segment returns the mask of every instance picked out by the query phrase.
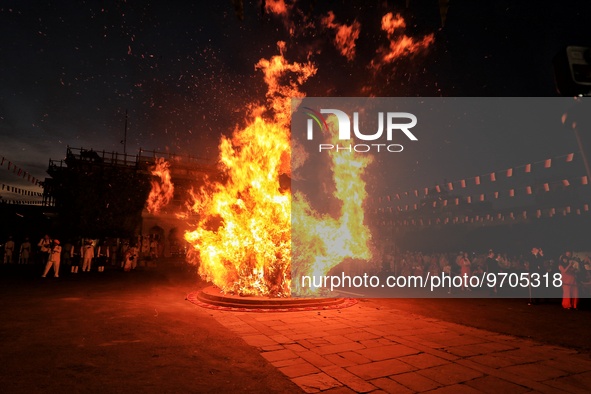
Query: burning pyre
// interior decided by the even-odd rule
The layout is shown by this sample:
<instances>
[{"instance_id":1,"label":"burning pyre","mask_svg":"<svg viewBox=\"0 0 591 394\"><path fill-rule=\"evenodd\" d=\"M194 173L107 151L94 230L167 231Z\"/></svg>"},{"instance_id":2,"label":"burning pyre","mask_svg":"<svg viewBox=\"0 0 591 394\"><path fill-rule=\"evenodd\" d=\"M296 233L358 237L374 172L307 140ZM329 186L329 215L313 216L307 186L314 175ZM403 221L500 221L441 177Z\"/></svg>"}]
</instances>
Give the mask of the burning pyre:
<instances>
[{"instance_id":1,"label":"burning pyre","mask_svg":"<svg viewBox=\"0 0 591 394\"><path fill-rule=\"evenodd\" d=\"M192 211L197 220L194 231L185 232L185 238L192 246L187 258L189 263L199 266L199 275L217 286L226 293L277 297L291 296L292 271L295 275L324 275L347 258L368 260L372 257L368 245L371 237L369 230L364 224L363 202L366 196L365 185L361 175L371 160L354 155L332 155L330 164L334 183L334 198L340 200L340 211L335 214L320 214L313 209L304 195L298 192L292 196L289 184L293 169L305 161L305 152L290 144L290 130L291 98L304 97L300 86L318 71L309 60L304 63L290 63L284 58L285 43L279 42L280 55L258 61L256 68L262 71L268 88L266 106L251 105L245 127L236 129L230 137L222 137L219 147L219 161L225 182L211 181L193 195ZM334 22L334 15L324 20L325 26L340 33L335 42L348 60L354 58L354 43L360 27L357 23L345 31ZM399 47L407 48L390 56L388 51L379 52L380 60L369 65L373 69L397 56L415 50L405 35ZM396 30L404 27L403 21L397 20L397 27L383 27L392 41ZM329 134L336 136L336 122L328 117ZM300 294L300 290L294 280L295 290ZM415 46L429 45L426 41Z\"/></svg>"}]
</instances>

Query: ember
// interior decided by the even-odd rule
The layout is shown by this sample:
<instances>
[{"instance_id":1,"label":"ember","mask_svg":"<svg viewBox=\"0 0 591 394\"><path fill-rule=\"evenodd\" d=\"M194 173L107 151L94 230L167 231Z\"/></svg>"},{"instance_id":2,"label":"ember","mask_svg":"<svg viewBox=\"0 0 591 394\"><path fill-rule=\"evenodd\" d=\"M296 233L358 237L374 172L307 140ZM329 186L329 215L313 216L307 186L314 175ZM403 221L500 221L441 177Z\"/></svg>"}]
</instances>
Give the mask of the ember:
<instances>
[{"instance_id":1,"label":"ember","mask_svg":"<svg viewBox=\"0 0 591 394\"><path fill-rule=\"evenodd\" d=\"M162 158L157 158L154 165L151 169L151 172L154 177L151 182L151 190L147 200L147 210L151 213L158 214L162 208L168 204L172 199L174 195L174 187L171 181L171 177L169 168L170 164Z\"/></svg>"}]
</instances>

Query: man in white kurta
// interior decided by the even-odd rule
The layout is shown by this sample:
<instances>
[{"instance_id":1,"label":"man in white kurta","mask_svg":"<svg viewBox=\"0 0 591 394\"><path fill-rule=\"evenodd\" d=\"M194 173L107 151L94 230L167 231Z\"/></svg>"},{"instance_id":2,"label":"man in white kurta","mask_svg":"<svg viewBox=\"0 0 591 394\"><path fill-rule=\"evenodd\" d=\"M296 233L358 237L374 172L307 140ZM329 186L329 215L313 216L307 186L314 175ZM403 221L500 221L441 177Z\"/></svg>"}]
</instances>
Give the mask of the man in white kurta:
<instances>
[{"instance_id":1,"label":"man in white kurta","mask_svg":"<svg viewBox=\"0 0 591 394\"><path fill-rule=\"evenodd\" d=\"M46 277L47 274L53 265L54 271L54 277L59 278L59 268L60 264L62 247L60 245L60 241L57 239L53 241L54 245L50 252L49 258L44 271L42 277Z\"/></svg>"}]
</instances>

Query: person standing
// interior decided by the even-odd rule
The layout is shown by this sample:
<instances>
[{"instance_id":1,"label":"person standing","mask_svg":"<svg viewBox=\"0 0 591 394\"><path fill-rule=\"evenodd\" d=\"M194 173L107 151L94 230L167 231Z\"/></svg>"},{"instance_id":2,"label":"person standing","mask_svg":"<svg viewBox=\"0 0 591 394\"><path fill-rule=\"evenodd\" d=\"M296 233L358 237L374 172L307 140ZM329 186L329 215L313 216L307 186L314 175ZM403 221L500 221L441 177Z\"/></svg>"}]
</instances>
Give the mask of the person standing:
<instances>
[{"instance_id":1,"label":"person standing","mask_svg":"<svg viewBox=\"0 0 591 394\"><path fill-rule=\"evenodd\" d=\"M137 246L133 245L128 248L126 252L125 257L124 271L127 272L136 268L137 267L138 251Z\"/></svg>"},{"instance_id":2,"label":"person standing","mask_svg":"<svg viewBox=\"0 0 591 394\"><path fill-rule=\"evenodd\" d=\"M91 268L93 258L95 257L94 247L91 240L87 240L84 246L82 247L81 254L83 261L82 271L85 272L89 272Z\"/></svg>"},{"instance_id":3,"label":"person standing","mask_svg":"<svg viewBox=\"0 0 591 394\"><path fill-rule=\"evenodd\" d=\"M471 291L470 284L469 286L470 281L471 271L471 262L466 251L464 253L460 261L461 273L462 280L462 284L461 288L463 292L464 290L468 291Z\"/></svg>"},{"instance_id":4,"label":"person standing","mask_svg":"<svg viewBox=\"0 0 591 394\"><path fill-rule=\"evenodd\" d=\"M44 279L53 265L54 273L54 277L57 278L59 277L59 270L62 247L60 245L60 241L56 239L53 242L54 246L51 248L50 255L43 274L42 276Z\"/></svg>"},{"instance_id":5,"label":"person standing","mask_svg":"<svg viewBox=\"0 0 591 394\"><path fill-rule=\"evenodd\" d=\"M102 242L99 246L97 250L98 272L104 272L104 267L109 258L109 248L106 242Z\"/></svg>"},{"instance_id":6,"label":"person standing","mask_svg":"<svg viewBox=\"0 0 591 394\"><path fill-rule=\"evenodd\" d=\"M43 238L39 241L38 246L40 250L41 262L44 266L48 261L51 250L51 243L52 243L51 239L47 233Z\"/></svg>"},{"instance_id":7,"label":"person standing","mask_svg":"<svg viewBox=\"0 0 591 394\"><path fill-rule=\"evenodd\" d=\"M529 305L535 305L541 303L540 293L541 289L531 286L531 283L536 281L536 276L540 281L542 276L544 255L542 249L537 247L533 247L531 251L532 255L529 262L529 278L530 276L529 286L530 296Z\"/></svg>"},{"instance_id":8,"label":"person standing","mask_svg":"<svg viewBox=\"0 0 591 394\"><path fill-rule=\"evenodd\" d=\"M12 236L9 236L7 242L5 243L4 258L4 264L12 264L13 260L13 253L15 248L15 244L13 240Z\"/></svg>"},{"instance_id":9,"label":"person standing","mask_svg":"<svg viewBox=\"0 0 591 394\"><path fill-rule=\"evenodd\" d=\"M493 250L489 250L485 263L486 267L487 276L493 274L494 276L494 286L489 286L489 295L496 295L497 291L497 280L496 276L498 275L499 271L499 264L497 259L495 259L495 254Z\"/></svg>"},{"instance_id":10,"label":"person standing","mask_svg":"<svg viewBox=\"0 0 591 394\"><path fill-rule=\"evenodd\" d=\"M157 260L158 258L158 254L159 244L155 236L154 236L150 242L150 259L153 260Z\"/></svg>"},{"instance_id":11,"label":"person standing","mask_svg":"<svg viewBox=\"0 0 591 394\"><path fill-rule=\"evenodd\" d=\"M562 303L562 307L565 309L577 309L578 305L578 289L576 277L576 272L575 261L566 256L562 256L559 265L559 269L561 274L563 294Z\"/></svg>"},{"instance_id":12,"label":"person standing","mask_svg":"<svg viewBox=\"0 0 591 394\"><path fill-rule=\"evenodd\" d=\"M70 259L72 263L71 268L71 273L78 273L81 259L82 259L81 253L83 249L82 247L78 245L79 241L76 241L72 246L70 253Z\"/></svg>"},{"instance_id":13,"label":"person standing","mask_svg":"<svg viewBox=\"0 0 591 394\"><path fill-rule=\"evenodd\" d=\"M26 237L24 242L21 244L20 249L20 253L19 264L28 264L31 250L31 244L28 237Z\"/></svg>"}]
</instances>

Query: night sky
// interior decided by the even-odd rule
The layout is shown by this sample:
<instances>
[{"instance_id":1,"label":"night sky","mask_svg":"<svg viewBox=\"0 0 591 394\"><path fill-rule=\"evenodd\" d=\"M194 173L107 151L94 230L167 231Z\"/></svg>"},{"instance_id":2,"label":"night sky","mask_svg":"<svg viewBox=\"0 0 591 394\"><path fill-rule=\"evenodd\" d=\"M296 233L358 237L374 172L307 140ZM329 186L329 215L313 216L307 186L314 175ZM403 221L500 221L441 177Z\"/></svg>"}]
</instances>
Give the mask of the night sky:
<instances>
[{"instance_id":1,"label":"night sky","mask_svg":"<svg viewBox=\"0 0 591 394\"><path fill-rule=\"evenodd\" d=\"M308 1L288 2L288 13L280 15L261 8L260 2L245 1L242 12L231 1L207 2L80 1L2 1L0 8L0 155L40 179L44 179L49 159L64 159L67 146L122 152L126 109L128 117L127 153L136 154L139 148L216 159L218 138L244 122L248 103L264 101L265 88L261 72L254 69L258 60L278 54L277 41L286 41L286 57L290 62L310 60L318 65L318 73L301 88L308 96L556 96L551 58L565 45L591 46L589 27L590 3L582 1L538 1L533 7L520 1L493 1L451 0L443 29L437 1L400 1ZM432 33L435 41L429 48L380 67L377 71L370 67L380 49L387 45L387 37L380 28L380 18L389 12L402 14L406 22L405 34L418 40ZM350 25L355 21L361 26L354 57L347 59L333 45L335 31L321 22L332 10L336 23ZM400 163L423 175L425 185L438 181L444 171L440 168L434 179L429 179L429 165L445 161L442 148L423 153L430 160ZM6 170L6 165L0 168L0 182L39 191L30 184ZM444 154L457 150L473 152L463 138L448 137ZM507 135L485 136L491 150L506 146ZM449 178L477 175L464 166L449 166ZM492 159L483 166L495 171L500 164ZM535 138L535 130L525 130L523 138ZM471 135L471 145L480 146L478 135ZM499 156L516 154L509 148L499 151Z\"/></svg>"}]
</instances>

